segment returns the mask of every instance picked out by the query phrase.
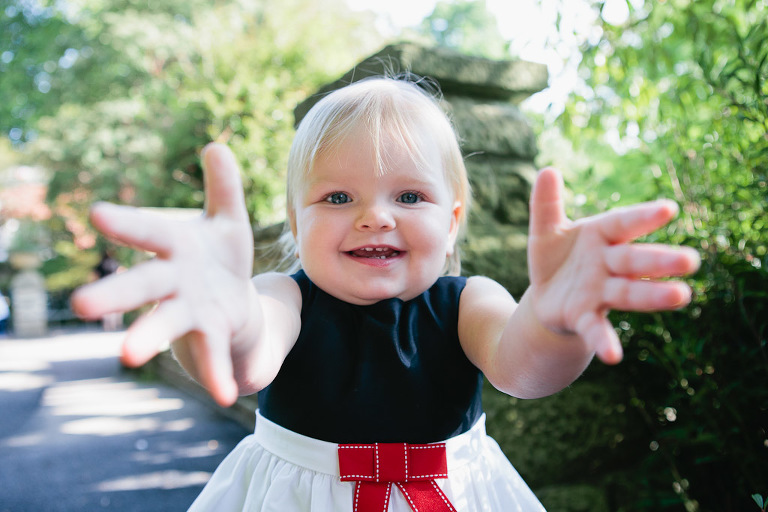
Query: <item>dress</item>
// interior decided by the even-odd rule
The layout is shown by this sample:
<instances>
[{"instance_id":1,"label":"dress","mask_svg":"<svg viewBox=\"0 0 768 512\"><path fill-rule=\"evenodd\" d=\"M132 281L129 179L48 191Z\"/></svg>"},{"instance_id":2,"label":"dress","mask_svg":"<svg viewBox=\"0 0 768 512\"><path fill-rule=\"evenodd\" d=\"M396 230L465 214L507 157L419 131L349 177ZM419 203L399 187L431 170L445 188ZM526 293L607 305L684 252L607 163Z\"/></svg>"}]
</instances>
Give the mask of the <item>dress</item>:
<instances>
[{"instance_id":1,"label":"dress","mask_svg":"<svg viewBox=\"0 0 768 512\"><path fill-rule=\"evenodd\" d=\"M190 509L194 511L287 511L306 512L353 511L359 487L356 482L340 480L339 442L368 447L376 443L410 443L423 448L434 448L433 443L444 442L447 477L430 480L459 512L505 511L538 512L545 510L485 430L485 419L480 406L482 377L478 369L469 362L460 347L457 333L458 303L466 278L442 277L427 292L409 301L389 299L370 306L355 306L340 301L316 287L301 270L293 276L302 291L302 326L300 336L272 384L260 392L255 433L245 438L224 460ZM397 483L387 495L389 512L411 512L407 488Z\"/></svg>"}]
</instances>

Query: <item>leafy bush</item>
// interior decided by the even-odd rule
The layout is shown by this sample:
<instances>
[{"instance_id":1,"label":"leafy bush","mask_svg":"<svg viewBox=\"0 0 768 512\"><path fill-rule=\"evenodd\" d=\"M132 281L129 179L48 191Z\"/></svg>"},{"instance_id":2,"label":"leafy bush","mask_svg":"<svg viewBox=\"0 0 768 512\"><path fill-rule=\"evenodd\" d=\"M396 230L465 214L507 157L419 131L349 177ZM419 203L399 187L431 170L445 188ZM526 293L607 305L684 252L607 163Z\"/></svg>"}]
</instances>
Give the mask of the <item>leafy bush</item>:
<instances>
[{"instance_id":1,"label":"leafy bush","mask_svg":"<svg viewBox=\"0 0 768 512\"><path fill-rule=\"evenodd\" d=\"M635 314L615 314L627 352L623 368L626 375L624 403L635 412L644 428L632 442L650 448L636 466L616 475L613 483L629 510L679 510L682 503L689 510L731 511L747 509L750 495L768 487L768 394L764 391L768 377L768 272L754 267L740 256L712 251L695 282L700 288L693 305L684 313L661 313L651 317Z\"/></svg>"},{"instance_id":2,"label":"leafy bush","mask_svg":"<svg viewBox=\"0 0 768 512\"><path fill-rule=\"evenodd\" d=\"M768 100L768 5L762 1L668 0L664 2L626 2L631 14L625 23L615 27L598 17L606 2L592 2L598 16L593 36L584 46L580 72L589 88L573 96L559 120L564 133L585 156L590 168L571 176L571 187L582 199L581 214L591 205L607 206L640 199L674 197L681 205L680 220L646 240L688 245L701 250L702 268L690 281L695 291L693 304L684 311L654 314L612 313L626 348L626 360L617 369L592 365L583 379L610 386L613 392L604 407L625 411L621 442L599 454L603 470L581 476L606 490L611 511L679 510L724 512L755 509L751 495L768 491L768 326Z\"/></svg>"}]
</instances>

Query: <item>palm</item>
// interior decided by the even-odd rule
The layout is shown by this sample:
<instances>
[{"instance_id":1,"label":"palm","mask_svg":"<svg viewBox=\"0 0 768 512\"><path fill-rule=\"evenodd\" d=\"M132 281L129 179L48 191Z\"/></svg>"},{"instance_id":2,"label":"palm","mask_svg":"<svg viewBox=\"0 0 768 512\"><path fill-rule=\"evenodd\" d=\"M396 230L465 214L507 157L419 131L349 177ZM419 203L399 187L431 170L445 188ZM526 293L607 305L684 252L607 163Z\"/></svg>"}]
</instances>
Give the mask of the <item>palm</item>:
<instances>
[{"instance_id":1,"label":"palm","mask_svg":"<svg viewBox=\"0 0 768 512\"><path fill-rule=\"evenodd\" d=\"M531 199L531 221L528 253L530 278L536 315L545 326L556 332L577 334L594 349L602 360L611 363L619 362L622 353L618 338L605 316L610 309L647 311L678 308L690 300L690 291L684 283L652 280L670 276L688 274L698 266L698 255L689 250L649 244L629 244L634 240L666 224L676 214L676 204L666 201L659 201L616 210L574 222L568 219L564 213L561 177L552 169L544 169L537 179Z\"/></svg>"},{"instance_id":2,"label":"palm","mask_svg":"<svg viewBox=\"0 0 768 512\"><path fill-rule=\"evenodd\" d=\"M150 303L158 303L153 312L142 317L130 327L123 349L123 359L126 364L136 367L152 357L169 341L188 336L196 348L204 381L213 386L224 386L223 395L231 395L233 385L229 342L246 323L249 279L252 269L253 242L237 166L231 152L223 146L211 145L204 154L206 190L206 210L204 215L191 221L181 221L143 212L136 209L103 204L95 207L92 213L93 224L109 237L132 247L157 254L153 260L79 290L73 298L73 307L85 317L99 317L108 312L132 310Z\"/></svg>"}]
</instances>

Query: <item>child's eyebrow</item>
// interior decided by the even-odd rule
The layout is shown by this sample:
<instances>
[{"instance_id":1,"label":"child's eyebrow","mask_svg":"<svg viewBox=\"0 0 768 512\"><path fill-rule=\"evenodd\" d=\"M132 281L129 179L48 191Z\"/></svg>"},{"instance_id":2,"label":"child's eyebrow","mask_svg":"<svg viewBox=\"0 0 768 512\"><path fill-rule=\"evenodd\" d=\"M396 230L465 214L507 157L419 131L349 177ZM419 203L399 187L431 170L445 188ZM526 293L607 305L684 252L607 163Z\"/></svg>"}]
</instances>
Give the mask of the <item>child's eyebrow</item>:
<instances>
[{"instance_id":1,"label":"child's eyebrow","mask_svg":"<svg viewBox=\"0 0 768 512\"><path fill-rule=\"evenodd\" d=\"M417 176L409 176L407 180L404 180L404 184L408 187L417 188L430 188L438 185L442 182L438 179L424 179Z\"/></svg>"},{"instance_id":2,"label":"child's eyebrow","mask_svg":"<svg viewBox=\"0 0 768 512\"><path fill-rule=\"evenodd\" d=\"M418 185L420 184L424 186L433 186L448 183L447 177L441 169L435 169L431 168L427 169L417 167L409 172L404 179L405 181L414 183Z\"/></svg>"},{"instance_id":3,"label":"child's eyebrow","mask_svg":"<svg viewBox=\"0 0 768 512\"><path fill-rule=\"evenodd\" d=\"M324 176L318 177L316 175L312 176L308 176L304 181L304 188L310 188L318 186L324 186L332 184L344 185L345 181L337 177L332 177Z\"/></svg>"}]
</instances>

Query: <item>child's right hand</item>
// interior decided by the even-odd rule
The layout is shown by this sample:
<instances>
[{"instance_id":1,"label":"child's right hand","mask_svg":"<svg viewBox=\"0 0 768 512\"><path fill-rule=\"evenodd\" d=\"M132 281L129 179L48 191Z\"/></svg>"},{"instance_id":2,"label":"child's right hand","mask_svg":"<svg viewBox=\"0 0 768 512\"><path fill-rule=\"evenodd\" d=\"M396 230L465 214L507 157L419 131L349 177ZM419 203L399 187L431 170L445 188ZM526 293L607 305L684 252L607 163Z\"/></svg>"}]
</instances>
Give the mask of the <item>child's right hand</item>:
<instances>
[{"instance_id":1,"label":"child's right hand","mask_svg":"<svg viewBox=\"0 0 768 512\"><path fill-rule=\"evenodd\" d=\"M128 330L122 353L122 361L129 366L142 365L163 349L167 342L184 337L198 378L220 404L229 405L236 399L238 390L233 375L230 343L246 326L255 294L250 280L253 260L253 236L244 200L238 165L231 151L223 145L211 144L204 149L202 158L205 172L206 204L205 213L195 220L182 221L144 212L131 207L102 204L94 206L91 215L92 224L110 239L129 246L157 254L153 260L79 289L72 297L72 309L84 318L97 319L108 313L129 311L151 303L158 303L154 311L139 318Z\"/></svg>"}]
</instances>

